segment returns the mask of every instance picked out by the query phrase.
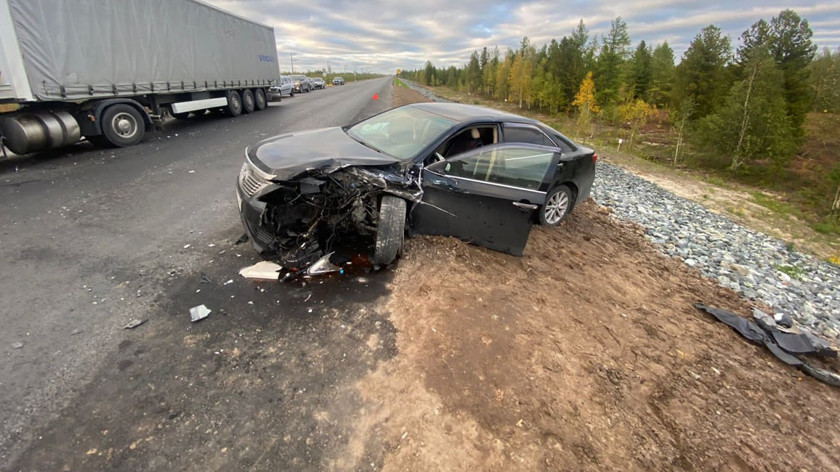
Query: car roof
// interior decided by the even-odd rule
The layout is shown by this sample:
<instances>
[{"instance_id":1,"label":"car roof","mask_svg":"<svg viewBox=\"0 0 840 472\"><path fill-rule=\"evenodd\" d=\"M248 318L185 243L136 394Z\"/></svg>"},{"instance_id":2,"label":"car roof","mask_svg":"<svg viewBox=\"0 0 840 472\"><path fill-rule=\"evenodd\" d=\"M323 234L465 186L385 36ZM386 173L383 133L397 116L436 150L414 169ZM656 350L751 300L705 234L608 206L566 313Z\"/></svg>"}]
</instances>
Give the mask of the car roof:
<instances>
[{"instance_id":1,"label":"car roof","mask_svg":"<svg viewBox=\"0 0 840 472\"><path fill-rule=\"evenodd\" d=\"M427 102L425 103L415 103L408 106L432 113L460 122L487 120L498 121L502 120L507 121L523 123L540 124L537 120L530 119L521 116L492 109L477 106L453 103Z\"/></svg>"}]
</instances>

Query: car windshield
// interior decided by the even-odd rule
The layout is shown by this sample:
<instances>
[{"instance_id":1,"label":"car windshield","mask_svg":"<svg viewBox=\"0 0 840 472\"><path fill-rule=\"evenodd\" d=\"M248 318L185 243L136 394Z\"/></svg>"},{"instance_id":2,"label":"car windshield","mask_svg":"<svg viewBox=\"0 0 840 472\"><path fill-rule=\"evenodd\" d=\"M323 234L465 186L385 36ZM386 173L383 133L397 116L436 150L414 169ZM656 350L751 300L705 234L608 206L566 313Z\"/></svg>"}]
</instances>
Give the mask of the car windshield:
<instances>
[{"instance_id":1,"label":"car windshield","mask_svg":"<svg viewBox=\"0 0 840 472\"><path fill-rule=\"evenodd\" d=\"M371 148L402 160L407 160L411 158L453 126L456 122L448 118L411 107L401 107L381 114L359 123L346 130L349 136L364 145Z\"/></svg>"}]
</instances>

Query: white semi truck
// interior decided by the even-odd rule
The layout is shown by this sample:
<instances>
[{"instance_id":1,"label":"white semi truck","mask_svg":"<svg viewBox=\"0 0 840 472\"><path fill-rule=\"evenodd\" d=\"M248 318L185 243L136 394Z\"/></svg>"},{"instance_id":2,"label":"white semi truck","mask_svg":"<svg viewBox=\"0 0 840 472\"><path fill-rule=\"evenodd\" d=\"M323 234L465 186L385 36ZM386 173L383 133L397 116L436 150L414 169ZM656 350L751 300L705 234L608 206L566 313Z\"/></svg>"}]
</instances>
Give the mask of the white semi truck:
<instances>
[{"instance_id":1,"label":"white semi truck","mask_svg":"<svg viewBox=\"0 0 840 472\"><path fill-rule=\"evenodd\" d=\"M235 116L265 109L267 90L279 77L274 29L221 10L197 0L0 0L0 141L15 154L25 154L73 144L83 137L96 145L118 147L136 144L168 114L176 118L187 118L191 113L220 112Z\"/></svg>"}]
</instances>

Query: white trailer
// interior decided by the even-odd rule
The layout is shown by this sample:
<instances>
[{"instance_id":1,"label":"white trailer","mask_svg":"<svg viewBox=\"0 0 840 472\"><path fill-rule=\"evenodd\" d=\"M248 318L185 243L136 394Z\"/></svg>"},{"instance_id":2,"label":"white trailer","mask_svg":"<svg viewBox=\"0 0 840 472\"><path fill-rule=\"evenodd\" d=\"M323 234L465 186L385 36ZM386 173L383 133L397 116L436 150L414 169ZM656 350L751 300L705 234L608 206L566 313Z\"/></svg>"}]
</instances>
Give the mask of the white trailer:
<instances>
[{"instance_id":1,"label":"white trailer","mask_svg":"<svg viewBox=\"0 0 840 472\"><path fill-rule=\"evenodd\" d=\"M197 0L0 0L0 141L14 153L24 154L75 143L83 136L96 145L120 147L136 144L161 121L165 112L180 119L209 110L235 116L265 109L267 89L280 77L273 28L221 10Z\"/></svg>"}]
</instances>

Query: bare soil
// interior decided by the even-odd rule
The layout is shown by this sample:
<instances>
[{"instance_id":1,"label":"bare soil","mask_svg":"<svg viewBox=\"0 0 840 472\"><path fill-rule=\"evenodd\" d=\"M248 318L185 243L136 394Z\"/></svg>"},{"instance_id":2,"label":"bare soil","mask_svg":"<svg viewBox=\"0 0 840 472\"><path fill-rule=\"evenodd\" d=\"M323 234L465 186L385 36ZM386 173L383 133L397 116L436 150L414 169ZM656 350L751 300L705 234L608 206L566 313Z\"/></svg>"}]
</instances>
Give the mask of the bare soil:
<instances>
[{"instance_id":1,"label":"bare soil","mask_svg":"<svg viewBox=\"0 0 840 472\"><path fill-rule=\"evenodd\" d=\"M840 418L835 407L840 391L803 376L692 307L696 301L748 314L751 306L732 292L700 277L698 272L660 254L643 239L640 228L617 221L591 202L579 207L560 228L534 227L524 258L511 257L446 238L419 238L411 240L393 281L387 308L397 332L398 353L357 384L367 406L357 419L349 446L336 466L352 464L375 449L385 448L383 470L735 470L839 470Z\"/></svg>"},{"instance_id":2,"label":"bare soil","mask_svg":"<svg viewBox=\"0 0 840 472\"><path fill-rule=\"evenodd\" d=\"M422 94L411 89L405 86L394 86L392 89L393 103L394 107L397 107L413 103L429 102L430 100Z\"/></svg>"}]
</instances>

